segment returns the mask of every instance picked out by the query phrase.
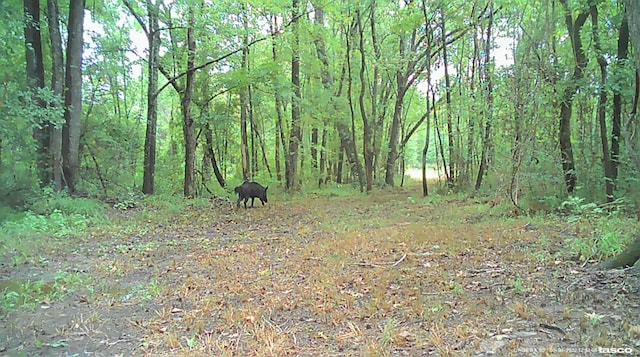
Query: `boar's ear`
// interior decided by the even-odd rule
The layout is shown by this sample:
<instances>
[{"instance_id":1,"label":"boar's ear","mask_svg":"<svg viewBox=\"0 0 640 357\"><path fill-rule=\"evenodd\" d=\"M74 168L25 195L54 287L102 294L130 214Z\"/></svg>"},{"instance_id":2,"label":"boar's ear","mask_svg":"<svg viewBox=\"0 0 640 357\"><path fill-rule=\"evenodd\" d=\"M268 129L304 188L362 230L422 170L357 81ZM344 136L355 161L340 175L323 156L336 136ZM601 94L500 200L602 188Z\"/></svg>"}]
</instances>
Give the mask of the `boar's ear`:
<instances>
[{"instance_id":1,"label":"boar's ear","mask_svg":"<svg viewBox=\"0 0 640 357\"><path fill-rule=\"evenodd\" d=\"M265 187L265 193L268 188L268 186Z\"/></svg>"}]
</instances>

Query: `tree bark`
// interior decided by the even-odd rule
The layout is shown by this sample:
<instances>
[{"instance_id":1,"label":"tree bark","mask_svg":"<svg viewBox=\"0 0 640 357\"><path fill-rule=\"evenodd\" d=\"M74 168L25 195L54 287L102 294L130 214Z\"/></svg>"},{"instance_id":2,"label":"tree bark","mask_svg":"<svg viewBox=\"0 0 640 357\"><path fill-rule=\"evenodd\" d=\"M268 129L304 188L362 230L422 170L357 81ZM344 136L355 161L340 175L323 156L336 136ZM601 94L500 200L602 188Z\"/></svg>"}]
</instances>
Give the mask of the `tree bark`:
<instances>
[{"instance_id":1,"label":"tree bark","mask_svg":"<svg viewBox=\"0 0 640 357\"><path fill-rule=\"evenodd\" d=\"M211 161L211 165L214 171L214 175L215 175L218 182L222 188L226 188L226 183L222 174L219 168L213 148L213 144L212 131L208 122L205 125L205 129L206 149L208 152L208 156Z\"/></svg>"},{"instance_id":2,"label":"tree bark","mask_svg":"<svg viewBox=\"0 0 640 357\"><path fill-rule=\"evenodd\" d=\"M57 0L47 0L48 19L51 48L51 66L52 70L51 81L51 87L56 97L60 98L60 102L54 102L48 104L52 107L62 105L62 100L64 97L64 65L61 35L59 21L60 14ZM51 162L53 181L53 187L56 192L62 190L63 184L63 175L62 132L62 123L57 123L50 126L50 142L49 146L51 155Z\"/></svg>"},{"instance_id":3,"label":"tree bark","mask_svg":"<svg viewBox=\"0 0 640 357\"><path fill-rule=\"evenodd\" d=\"M482 87L486 95L487 102L485 122L482 140L481 157L480 164L475 184L476 191L481 187L482 181L488 170L489 164L489 154L491 146L491 135L493 108L493 100L492 73L491 69L492 65L491 60L492 36L493 14L494 14L492 1L489 6L489 22L487 26L483 61L481 72ZM515 171L511 178L515 180Z\"/></svg>"},{"instance_id":4,"label":"tree bark","mask_svg":"<svg viewBox=\"0 0 640 357\"><path fill-rule=\"evenodd\" d=\"M613 184L615 186L618 175L618 168L620 164L620 152L622 104L622 96L618 87L614 85L613 90L613 105L612 122L611 143L611 147L610 151L611 155L612 176ZM626 12L623 16L619 32L617 47L617 62L621 65L627 60L628 56L629 32L629 27Z\"/></svg>"},{"instance_id":5,"label":"tree bark","mask_svg":"<svg viewBox=\"0 0 640 357\"><path fill-rule=\"evenodd\" d=\"M247 87L241 87L239 96L240 100L240 131L241 141L240 145L243 180L248 181L251 175L249 158L247 126L248 108ZM247 68L248 49L246 46L248 40L246 35L244 41L245 45L242 52L241 66L246 72Z\"/></svg>"},{"instance_id":6,"label":"tree bark","mask_svg":"<svg viewBox=\"0 0 640 357\"><path fill-rule=\"evenodd\" d=\"M394 111L391 125L389 135L388 154L385 169L385 182L387 185L394 186L394 177L396 169L396 161L398 157L397 145L398 143L400 132L400 124L405 94L407 89L407 79L399 68L396 72L396 79L397 93L394 107ZM400 62L404 61L405 55L405 39L401 37L399 40L399 52Z\"/></svg>"},{"instance_id":7,"label":"tree bark","mask_svg":"<svg viewBox=\"0 0 640 357\"><path fill-rule=\"evenodd\" d=\"M195 21L194 10L189 8L189 16L187 32L187 46L188 50L187 57L187 64L186 81L183 95L181 99L181 105L183 117L183 132L185 140L185 165L184 188L184 196L188 198L192 198L196 195L195 180L195 164L196 142L194 123L192 112L191 112L195 70L195 62L196 42L194 32Z\"/></svg>"},{"instance_id":8,"label":"tree bark","mask_svg":"<svg viewBox=\"0 0 640 357\"><path fill-rule=\"evenodd\" d=\"M636 68L636 84L633 104L624 128L623 133L629 156L637 171L640 171L640 149L637 140L634 140L632 133L638 130L638 114L637 112L640 93L640 51L634 51L634 60ZM634 49L640 48L640 3L632 0L625 0L629 26L629 32L632 45Z\"/></svg>"},{"instance_id":9,"label":"tree bark","mask_svg":"<svg viewBox=\"0 0 640 357\"><path fill-rule=\"evenodd\" d=\"M607 68L608 64L601 47L598 31L598 11L596 5L591 5L590 9L592 28L592 33L597 60L600 70L600 77L598 104L597 111L597 116L599 125L602 151L602 157L605 179L605 192L607 202L612 202L614 198L613 194L615 177L614 179L613 167L610 154L607 135L606 120L607 84Z\"/></svg>"},{"instance_id":10,"label":"tree bark","mask_svg":"<svg viewBox=\"0 0 640 357\"><path fill-rule=\"evenodd\" d=\"M640 258L640 238L636 238L622 253L600 264L596 265L595 269L608 269L623 268L632 266L638 262Z\"/></svg>"},{"instance_id":11,"label":"tree bark","mask_svg":"<svg viewBox=\"0 0 640 357\"><path fill-rule=\"evenodd\" d=\"M275 135L275 160L276 178L278 182L282 182L281 157L282 157L281 150L284 151L285 163L286 168L286 158L288 157L284 139L285 137L283 125L282 100L275 79L274 82L273 88L274 92L274 98L276 113L276 123L277 131ZM276 16L273 17L273 22L270 22L270 32L272 35L272 58L275 64L278 61L276 39L275 41L275 28L277 27Z\"/></svg>"},{"instance_id":12,"label":"tree bark","mask_svg":"<svg viewBox=\"0 0 640 357\"><path fill-rule=\"evenodd\" d=\"M442 51L445 85L446 113L446 117L448 141L449 166L447 180L448 186L453 187L455 180L455 142L453 128L451 104L451 89L450 78L448 68L448 53L446 44L443 44ZM441 29L442 33L446 33L445 28L446 24L444 16L442 18Z\"/></svg>"},{"instance_id":13,"label":"tree bark","mask_svg":"<svg viewBox=\"0 0 640 357\"><path fill-rule=\"evenodd\" d=\"M285 188L290 191L299 191L300 185L298 175L298 148L301 141L300 104L301 97L300 86L300 70L299 25L299 0L292 0L292 19L293 41L292 48L291 71L292 98L291 109L291 124L289 136L289 146L287 160L287 171L285 177L286 181Z\"/></svg>"},{"instance_id":14,"label":"tree bark","mask_svg":"<svg viewBox=\"0 0 640 357\"><path fill-rule=\"evenodd\" d=\"M149 23L149 27L146 33L149 46L148 71L147 106L147 123L145 135L144 154L144 162L143 185L142 189L143 193L149 195L154 193L155 173L157 124L158 98L158 81L159 53L161 41L159 30L159 0L155 4L150 0L146 0Z\"/></svg>"},{"instance_id":15,"label":"tree bark","mask_svg":"<svg viewBox=\"0 0 640 357\"><path fill-rule=\"evenodd\" d=\"M640 70L640 51L636 50L635 49L640 49L640 3L635 0L624 0L629 28L629 34L632 45L634 49L634 62L635 62L636 70Z\"/></svg>"},{"instance_id":16,"label":"tree bark","mask_svg":"<svg viewBox=\"0 0 640 357\"><path fill-rule=\"evenodd\" d=\"M574 22L572 14L566 0L561 0L565 13L565 23L569 34L574 56L575 64L573 73L563 93L560 105L559 141L564 179L567 191L570 194L574 192L577 182L577 176L572 147L571 130L572 104L576 93L580 86L580 81L584 75L584 70L588 63L588 59L585 54L581 39L581 29L589 15L589 11L584 11L578 14Z\"/></svg>"},{"instance_id":17,"label":"tree bark","mask_svg":"<svg viewBox=\"0 0 640 357\"><path fill-rule=\"evenodd\" d=\"M365 75L366 61L364 43L364 30L362 24L361 14L359 10L356 13L359 38L360 66L359 74L360 82L360 88L358 100L363 126L363 152L365 167L366 191L369 192L372 190L373 182L373 146L371 121L368 117L364 99L367 88ZM369 21L374 21L373 15ZM372 16L373 12L374 4L372 4Z\"/></svg>"},{"instance_id":18,"label":"tree bark","mask_svg":"<svg viewBox=\"0 0 640 357\"><path fill-rule=\"evenodd\" d=\"M360 164L355 147L356 140L355 119L355 115L352 91L353 81L351 61L351 53L352 49L351 44L351 40L355 35L356 25L352 26L352 30L346 33L346 53L345 53L347 73L347 98L349 106L349 110L351 121L351 127L349 139L349 143L354 143L353 146L354 152L352 153L357 163L356 169L360 189L360 193L364 191L364 173ZM352 173L354 167L352 165Z\"/></svg>"},{"instance_id":19,"label":"tree bark","mask_svg":"<svg viewBox=\"0 0 640 357\"><path fill-rule=\"evenodd\" d=\"M427 155L429 146L430 138L430 119L431 111L429 97L429 91L431 90L430 75L428 78L427 92L425 96L426 108L427 116L426 120L425 141L422 152L421 160L422 176L422 183L423 197L428 196L428 184L426 175L427 167ZM435 112L435 101L433 104Z\"/></svg>"},{"instance_id":20,"label":"tree bark","mask_svg":"<svg viewBox=\"0 0 640 357\"><path fill-rule=\"evenodd\" d=\"M44 109L47 105L39 98L38 91L45 87L44 69L41 34L40 11L39 0L23 0L25 26L24 27L25 45L26 73L28 86L31 90L31 95L35 103ZM51 180L49 149L50 141L49 122L41 118L37 118L38 120L33 127L33 136L36 141L37 149L37 161L40 184L47 185Z\"/></svg>"},{"instance_id":21,"label":"tree bark","mask_svg":"<svg viewBox=\"0 0 640 357\"><path fill-rule=\"evenodd\" d=\"M80 153L79 154L80 144L81 125L82 113L82 64L83 40L84 0L71 0L69 7L68 36L66 53L65 88L66 86L65 99L65 122L62 132L63 140L62 144L63 154L63 167L65 182L70 194L76 194L76 183L78 176Z\"/></svg>"}]
</instances>

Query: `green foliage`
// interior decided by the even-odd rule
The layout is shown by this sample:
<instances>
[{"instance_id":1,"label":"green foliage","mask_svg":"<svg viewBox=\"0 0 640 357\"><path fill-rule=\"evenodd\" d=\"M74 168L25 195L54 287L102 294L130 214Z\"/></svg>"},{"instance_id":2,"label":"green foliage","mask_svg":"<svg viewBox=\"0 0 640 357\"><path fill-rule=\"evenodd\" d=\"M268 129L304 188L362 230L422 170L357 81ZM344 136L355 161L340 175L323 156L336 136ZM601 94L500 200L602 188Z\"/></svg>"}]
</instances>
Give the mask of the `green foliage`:
<instances>
[{"instance_id":1,"label":"green foliage","mask_svg":"<svg viewBox=\"0 0 640 357\"><path fill-rule=\"evenodd\" d=\"M22 264L35 259L41 251L50 249L56 244L56 240L48 239L69 239L83 233L91 226L109 223L105 216L105 207L103 203L94 200L81 198L72 198L62 194L55 194L46 188L43 196L31 205L32 209L24 212L19 212L4 208L0 217L0 256L9 257L13 265Z\"/></svg>"},{"instance_id":2,"label":"green foliage","mask_svg":"<svg viewBox=\"0 0 640 357\"><path fill-rule=\"evenodd\" d=\"M52 281L46 281L43 279L35 280L13 281L3 281L0 285L2 292L2 296L0 299L0 307L5 314L17 308L24 306L34 310L38 305L43 303L48 304L62 299L69 293L85 285L90 281L89 277L82 273L76 272L69 272L58 270L55 274Z\"/></svg>"},{"instance_id":3,"label":"green foliage","mask_svg":"<svg viewBox=\"0 0 640 357\"><path fill-rule=\"evenodd\" d=\"M56 193L48 187L43 190L43 195L30 206L30 210L37 215L51 215L55 212L70 216L75 215L82 216L88 218L94 217L98 218L103 215L106 207L104 203L94 199L84 198L75 198L63 193Z\"/></svg>"},{"instance_id":4,"label":"green foliage","mask_svg":"<svg viewBox=\"0 0 640 357\"><path fill-rule=\"evenodd\" d=\"M639 228L637 221L626 217L622 209L624 205L622 200L617 201L613 204L605 207L589 202L580 197L571 197L563 203L561 208L567 215L566 219L576 230L575 237L567 239L567 254L578 257L582 260L603 260L621 253L624 249L633 239L633 235Z\"/></svg>"}]
</instances>

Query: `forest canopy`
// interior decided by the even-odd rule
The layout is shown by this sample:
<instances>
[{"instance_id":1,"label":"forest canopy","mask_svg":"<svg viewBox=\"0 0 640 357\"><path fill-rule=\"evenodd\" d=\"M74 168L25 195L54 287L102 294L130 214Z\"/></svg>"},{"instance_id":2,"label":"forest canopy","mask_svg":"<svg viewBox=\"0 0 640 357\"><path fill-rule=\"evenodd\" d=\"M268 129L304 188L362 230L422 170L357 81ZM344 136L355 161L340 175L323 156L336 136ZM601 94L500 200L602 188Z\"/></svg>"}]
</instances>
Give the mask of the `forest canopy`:
<instances>
[{"instance_id":1,"label":"forest canopy","mask_svg":"<svg viewBox=\"0 0 640 357\"><path fill-rule=\"evenodd\" d=\"M0 4L6 23L0 31L1 52L0 197L12 207L23 206L50 191L108 199L132 192L181 194L187 197L214 196L245 180L259 180L289 191L347 183L367 193L375 187L403 185L407 172L424 179L423 194L428 194L426 177L438 177L435 189L441 192L475 192L509 202L524 211L554 210L571 195L596 203L619 202L636 207L638 174L637 63L633 58L639 30L629 18L637 10L621 2L587 1L404 1L324 2L219 1L105 0L69 2L28 0Z\"/></svg>"}]
</instances>

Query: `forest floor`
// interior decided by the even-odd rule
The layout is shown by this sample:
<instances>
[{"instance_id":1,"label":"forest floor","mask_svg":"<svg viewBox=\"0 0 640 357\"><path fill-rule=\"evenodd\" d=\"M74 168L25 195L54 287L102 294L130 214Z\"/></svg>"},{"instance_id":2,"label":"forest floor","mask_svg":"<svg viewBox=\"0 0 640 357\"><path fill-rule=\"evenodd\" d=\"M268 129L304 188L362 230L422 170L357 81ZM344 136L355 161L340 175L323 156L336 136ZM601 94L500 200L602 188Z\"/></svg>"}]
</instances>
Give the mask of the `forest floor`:
<instances>
[{"instance_id":1,"label":"forest floor","mask_svg":"<svg viewBox=\"0 0 640 357\"><path fill-rule=\"evenodd\" d=\"M496 212L489 203L442 197L422 199L417 188L379 190L370 195L323 193L271 197L267 205L245 210L223 200L173 210L149 205L125 211L112 210L112 227L92 229L90 234L64 239L50 238L48 251L39 252L35 261L17 266L0 261L0 283L4 307L14 298L27 300L28 292L46 297L0 314L0 356L126 356L137 355L160 356L360 356L481 355L520 356L528 355L575 356L614 352L632 355L640 354L640 276L630 271L594 271L564 254L567 239L579 237L579 228L557 219L514 217Z\"/></svg>"}]
</instances>

